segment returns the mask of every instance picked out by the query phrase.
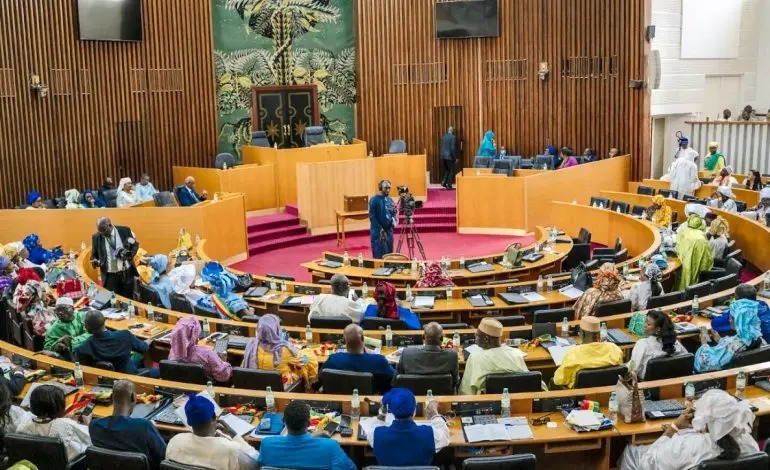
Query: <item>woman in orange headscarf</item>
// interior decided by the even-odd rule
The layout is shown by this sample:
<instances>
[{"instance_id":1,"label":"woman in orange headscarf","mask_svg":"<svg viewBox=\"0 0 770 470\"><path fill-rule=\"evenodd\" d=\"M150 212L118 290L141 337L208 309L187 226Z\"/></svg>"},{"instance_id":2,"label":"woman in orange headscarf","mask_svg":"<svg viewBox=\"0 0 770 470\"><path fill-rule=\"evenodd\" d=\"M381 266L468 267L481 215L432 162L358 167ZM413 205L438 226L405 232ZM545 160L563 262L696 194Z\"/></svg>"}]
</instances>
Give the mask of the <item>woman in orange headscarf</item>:
<instances>
[{"instance_id":1,"label":"woman in orange headscarf","mask_svg":"<svg viewBox=\"0 0 770 470\"><path fill-rule=\"evenodd\" d=\"M622 279L614 264L610 263L604 263L600 268L594 286L585 291L581 297L576 302L574 308L578 319L588 316L594 315L597 306L602 303L610 302L623 299L623 295L619 287Z\"/></svg>"}]
</instances>

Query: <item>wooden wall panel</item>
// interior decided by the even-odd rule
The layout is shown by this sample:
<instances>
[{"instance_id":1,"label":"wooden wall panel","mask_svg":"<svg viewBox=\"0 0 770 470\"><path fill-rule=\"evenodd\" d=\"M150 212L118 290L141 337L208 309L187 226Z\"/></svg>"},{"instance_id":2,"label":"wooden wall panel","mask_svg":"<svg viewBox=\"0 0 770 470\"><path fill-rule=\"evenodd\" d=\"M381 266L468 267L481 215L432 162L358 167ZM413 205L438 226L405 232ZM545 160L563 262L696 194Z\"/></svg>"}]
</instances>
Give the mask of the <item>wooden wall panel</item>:
<instances>
[{"instance_id":1,"label":"wooden wall panel","mask_svg":"<svg viewBox=\"0 0 770 470\"><path fill-rule=\"evenodd\" d=\"M568 145L580 153L587 147L594 147L602 156L613 146L633 156L632 177L639 178L649 174L649 92L645 89L629 89L629 79L644 79L646 54L649 48L644 39L644 26L649 23L649 0L500 0L500 36L496 38L450 40L436 40L432 6L436 0L356 0L359 101L357 111L359 135L378 153L384 151L392 138L404 138L411 152L427 152L429 169L437 157L438 145L434 121L434 107L462 106L462 121L455 124L464 143L463 159L466 166L471 164L483 134L488 128L496 131L499 145L506 146L510 153L530 156L541 152L547 144ZM446 80L426 83L404 75L405 66L436 63L446 66ZM564 77L566 59L575 58L582 68L574 67L584 78ZM544 82L537 75L539 62L549 62L550 74ZM500 67L511 71L509 78L500 72ZM434 183L441 176L432 171Z\"/></svg>"},{"instance_id":2,"label":"wooden wall panel","mask_svg":"<svg viewBox=\"0 0 770 470\"><path fill-rule=\"evenodd\" d=\"M28 189L38 189L47 197L59 196L68 188L97 187L105 176L137 178L142 172L148 172L160 188L172 185L172 165L210 166L216 147L216 137L211 12L210 2L182 0L143 0L143 41L136 43L84 42L77 40L76 2L72 0L0 0L0 77L4 82L0 89L0 205L7 207L22 203ZM29 77L38 73L51 90L48 98L40 99L29 90Z\"/></svg>"}]
</instances>

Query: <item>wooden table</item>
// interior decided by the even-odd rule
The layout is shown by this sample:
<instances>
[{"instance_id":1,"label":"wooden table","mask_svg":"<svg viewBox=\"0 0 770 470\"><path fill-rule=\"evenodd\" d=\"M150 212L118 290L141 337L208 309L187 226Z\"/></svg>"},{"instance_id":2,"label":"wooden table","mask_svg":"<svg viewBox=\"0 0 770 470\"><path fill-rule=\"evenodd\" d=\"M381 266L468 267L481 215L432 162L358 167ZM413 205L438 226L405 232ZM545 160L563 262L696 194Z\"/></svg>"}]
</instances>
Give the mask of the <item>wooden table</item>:
<instances>
[{"instance_id":1,"label":"wooden table","mask_svg":"<svg viewBox=\"0 0 770 470\"><path fill-rule=\"evenodd\" d=\"M342 247L344 250L346 247L346 242L345 238L346 234L345 229L345 223L347 219L361 220L368 218L368 210L351 211L335 210L336 218L336 223L337 245Z\"/></svg>"}]
</instances>

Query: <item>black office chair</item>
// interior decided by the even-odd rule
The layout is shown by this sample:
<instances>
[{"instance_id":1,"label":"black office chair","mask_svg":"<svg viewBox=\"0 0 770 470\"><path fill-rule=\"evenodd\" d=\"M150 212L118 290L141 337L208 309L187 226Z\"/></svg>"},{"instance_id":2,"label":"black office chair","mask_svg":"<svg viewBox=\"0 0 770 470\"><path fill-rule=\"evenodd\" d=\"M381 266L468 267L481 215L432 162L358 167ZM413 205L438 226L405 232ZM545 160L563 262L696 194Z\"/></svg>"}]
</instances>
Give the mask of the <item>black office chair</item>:
<instances>
[{"instance_id":1,"label":"black office chair","mask_svg":"<svg viewBox=\"0 0 770 470\"><path fill-rule=\"evenodd\" d=\"M407 146L405 141L400 139L396 139L391 141L390 146L389 144L388 154L403 154L407 153Z\"/></svg>"},{"instance_id":2,"label":"black office chair","mask_svg":"<svg viewBox=\"0 0 770 470\"><path fill-rule=\"evenodd\" d=\"M495 317L495 319L501 323L505 327L522 326L526 324L525 317L520 315L513 315L511 316Z\"/></svg>"},{"instance_id":3,"label":"black office chair","mask_svg":"<svg viewBox=\"0 0 770 470\"><path fill-rule=\"evenodd\" d=\"M747 366L764 362L770 361L770 345L766 345L758 348L751 349L736 353L728 368L746 367Z\"/></svg>"},{"instance_id":4,"label":"black office chair","mask_svg":"<svg viewBox=\"0 0 770 470\"><path fill-rule=\"evenodd\" d=\"M492 173L495 174L503 174L509 176L513 176L513 169L512 165L510 161L505 159L501 159L499 160L495 160L493 164L493 168Z\"/></svg>"},{"instance_id":5,"label":"black office chair","mask_svg":"<svg viewBox=\"0 0 770 470\"><path fill-rule=\"evenodd\" d=\"M533 169L534 167L533 159L521 158L519 168L522 169Z\"/></svg>"},{"instance_id":6,"label":"black office chair","mask_svg":"<svg viewBox=\"0 0 770 470\"><path fill-rule=\"evenodd\" d=\"M574 320L575 314L574 309L570 307L565 308L535 310L533 314L533 324L548 323L561 323L564 317L567 317L568 321Z\"/></svg>"},{"instance_id":7,"label":"black office chair","mask_svg":"<svg viewBox=\"0 0 770 470\"><path fill-rule=\"evenodd\" d=\"M533 169L543 169L545 164L547 170L553 170L555 167L555 161L553 156L549 155L539 155L534 158L533 163Z\"/></svg>"},{"instance_id":8,"label":"black office chair","mask_svg":"<svg viewBox=\"0 0 770 470\"><path fill-rule=\"evenodd\" d=\"M632 311L632 302L628 298L615 301L601 303L597 305L594 316L599 317L603 317L621 314L622 313L628 313Z\"/></svg>"},{"instance_id":9,"label":"black office chair","mask_svg":"<svg viewBox=\"0 0 770 470\"><path fill-rule=\"evenodd\" d=\"M561 268L565 270L570 270L585 262L589 261L591 254L591 245L587 243L579 243L573 244L572 248L568 254Z\"/></svg>"},{"instance_id":10,"label":"black office chair","mask_svg":"<svg viewBox=\"0 0 770 470\"><path fill-rule=\"evenodd\" d=\"M541 336L546 335L556 336L557 332L557 323L554 322L550 323L533 323L531 327L531 338L537 338Z\"/></svg>"},{"instance_id":11,"label":"black office chair","mask_svg":"<svg viewBox=\"0 0 770 470\"><path fill-rule=\"evenodd\" d=\"M219 319L220 317L218 313L215 310L196 304L193 307L193 311L196 316L201 316L211 318Z\"/></svg>"},{"instance_id":12,"label":"black office chair","mask_svg":"<svg viewBox=\"0 0 770 470\"><path fill-rule=\"evenodd\" d=\"M281 373L277 371L271 370L255 369L239 367L232 367L232 384L234 388L257 390L265 390L270 386L272 391L282 391L291 392L296 390L302 385L302 381L296 381L287 389L284 388Z\"/></svg>"},{"instance_id":13,"label":"black office chair","mask_svg":"<svg viewBox=\"0 0 770 470\"><path fill-rule=\"evenodd\" d=\"M196 363L186 363L168 360L160 360L160 375L161 379L188 383L205 385L209 380L205 372L203 365Z\"/></svg>"},{"instance_id":14,"label":"black office chair","mask_svg":"<svg viewBox=\"0 0 770 470\"><path fill-rule=\"evenodd\" d=\"M270 147L270 144L267 135L266 131L253 131L251 138L251 145L258 147Z\"/></svg>"},{"instance_id":15,"label":"black office chair","mask_svg":"<svg viewBox=\"0 0 770 470\"><path fill-rule=\"evenodd\" d=\"M342 330L350 324L352 323L352 318L342 315L341 316L319 317L311 317L309 323L312 328L331 329ZM324 334L320 334L319 339L321 342L332 341L338 341L343 336L340 334L332 334L326 333Z\"/></svg>"},{"instance_id":16,"label":"black office chair","mask_svg":"<svg viewBox=\"0 0 770 470\"><path fill-rule=\"evenodd\" d=\"M228 168L232 168L235 166L236 162L235 158L232 154L228 153L220 153L215 157L214 167L221 170L226 166Z\"/></svg>"},{"instance_id":17,"label":"black office chair","mask_svg":"<svg viewBox=\"0 0 770 470\"><path fill-rule=\"evenodd\" d=\"M736 199L736 205L737 211L738 213L745 212L747 209L747 203L742 201L737 201Z\"/></svg>"},{"instance_id":18,"label":"black office chair","mask_svg":"<svg viewBox=\"0 0 770 470\"><path fill-rule=\"evenodd\" d=\"M469 329L469 325L466 323L443 323L439 322L439 324L445 332L447 331L465 329Z\"/></svg>"},{"instance_id":19,"label":"black office chair","mask_svg":"<svg viewBox=\"0 0 770 470\"><path fill-rule=\"evenodd\" d=\"M44 437L13 433L9 433L4 436L5 449L8 457L8 462L15 463L23 460L27 460L36 465L39 470L61 470L80 469L85 467L85 454L77 457L72 462L68 462L65 446L59 438Z\"/></svg>"},{"instance_id":20,"label":"black office chair","mask_svg":"<svg viewBox=\"0 0 770 470\"><path fill-rule=\"evenodd\" d=\"M637 194L643 195L647 195L651 196L654 195L655 191L653 187L646 186L640 185L637 189Z\"/></svg>"},{"instance_id":21,"label":"black office chair","mask_svg":"<svg viewBox=\"0 0 770 470\"><path fill-rule=\"evenodd\" d=\"M304 128L304 133L303 138L305 147L308 147L324 143L325 141L325 134L323 126L309 126Z\"/></svg>"},{"instance_id":22,"label":"black office chair","mask_svg":"<svg viewBox=\"0 0 770 470\"><path fill-rule=\"evenodd\" d=\"M406 330L407 328L405 322L402 320L374 317L368 317L363 319L362 324L362 328L365 330L378 330L380 329L385 330L389 325L391 328L391 330Z\"/></svg>"},{"instance_id":23,"label":"black office chair","mask_svg":"<svg viewBox=\"0 0 770 470\"><path fill-rule=\"evenodd\" d=\"M182 294L172 293L170 296L171 309L175 311L184 313L193 314L194 312L193 307L189 300Z\"/></svg>"},{"instance_id":24,"label":"black office chair","mask_svg":"<svg viewBox=\"0 0 770 470\"><path fill-rule=\"evenodd\" d=\"M108 208L117 208L117 189L111 189L102 192L102 198Z\"/></svg>"},{"instance_id":25,"label":"black office chair","mask_svg":"<svg viewBox=\"0 0 770 470\"><path fill-rule=\"evenodd\" d=\"M632 215L639 217L644 217L646 213L647 209L645 206L634 205L632 208Z\"/></svg>"},{"instance_id":26,"label":"black office chair","mask_svg":"<svg viewBox=\"0 0 770 470\"><path fill-rule=\"evenodd\" d=\"M620 201L613 201L610 207L613 212L618 212L618 209L620 209L620 212L624 214L628 214L629 212L630 207L628 203Z\"/></svg>"},{"instance_id":27,"label":"black office chair","mask_svg":"<svg viewBox=\"0 0 770 470\"><path fill-rule=\"evenodd\" d=\"M658 193L659 194L667 198L671 198L675 199L678 198L678 192L674 190L660 189L659 188Z\"/></svg>"},{"instance_id":28,"label":"black office chair","mask_svg":"<svg viewBox=\"0 0 770 470\"><path fill-rule=\"evenodd\" d=\"M610 202L611 202L608 198L598 197L591 197L590 204L592 207L596 205L601 207L604 208L609 208L610 206Z\"/></svg>"},{"instance_id":29,"label":"black office chair","mask_svg":"<svg viewBox=\"0 0 770 470\"><path fill-rule=\"evenodd\" d=\"M485 389L485 393L490 394L497 394L502 393L503 389L507 388L509 393L532 392L536 392L541 391L542 374L538 371L531 371L522 373L511 373L491 374L486 377Z\"/></svg>"},{"instance_id":30,"label":"black office chair","mask_svg":"<svg viewBox=\"0 0 770 470\"><path fill-rule=\"evenodd\" d=\"M535 454L517 454L513 455L490 457L474 457L463 460L462 470L536 470L537 466L537 460Z\"/></svg>"},{"instance_id":31,"label":"black office chair","mask_svg":"<svg viewBox=\"0 0 770 470\"><path fill-rule=\"evenodd\" d=\"M592 259L598 261L600 265L606 262L614 263L616 252L614 248L598 247L593 250Z\"/></svg>"},{"instance_id":32,"label":"black office chair","mask_svg":"<svg viewBox=\"0 0 770 470\"><path fill-rule=\"evenodd\" d=\"M732 460L712 459L701 462L696 470L731 470L735 469L748 470L766 470L770 462L770 458L766 452L759 452L757 453L743 456L739 456L736 460Z\"/></svg>"},{"instance_id":33,"label":"black office chair","mask_svg":"<svg viewBox=\"0 0 770 470\"><path fill-rule=\"evenodd\" d=\"M106 449L93 446L86 448L86 462L90 470L99 470L108 469L114 467L123 470L149 470L149 460L147 456L143 454L134 452L125 452Z\"/></svg>"},{"instance_id":34,"label":"black office chair","mask_svg":"<svg viewBox=\"0 0 770 470\"><path fill-rule=\"evenodd\" d=\"M712 293L717 293L732 289L736 287L739 283L739 276L736 274L729 274L729 275L718 278L711 281L712 285Z\"/></svg>"},{"instance_id":35,"label":"black office chair","mask_svg":"<svg viewBox=\"0 0 770 470\"><path fill-rule=\"evenodd\" d=\"M156 207L177 207L178 205L177 201L173 193L168 191L163 191L153 195L153 199Z\"/></svg>"},{"instance_id":36,"label":"black office chair","mask_svg":"<svg viewBox=\"0 0 770 470\"><path fill-rule=\"evenodd\" d=\"M588 229L581 227L578 236L572 239L575 244L589 244L590 246L591 240L591 233Z\"/></svg>"},{"instance_id":37,"label":"black office chair","mask_svg":"<svg viewBox=\"0 0 770 470\"><path fill-rule=\"evenodd\" d=\"M575 389L615 385L618 380L618 376L624 376L627 372L627 367L624 365L592 369L583 369L577 372L576 376L575 385Z\"/></svg>"},{"instance_id":38,"label":"black office chair","mask_svg":"<svg viewBox=\"0 0 770 470\"><path fill-rule=\"evenodd\" d=\"M684 300L684 293L681 291L676 291L670 293L657 296L650 297L647 304L647 308L650 309L659 308L664 306L673 304L681 302Z\"/></svg>"},{"instance_id":39,"label":"black office chair","mask_svg":"<svg viewBox=\"0 0 770 470\"><path fill-rule=\"evenodd\" d=\"M692 300L695 296L702 297L711 294L711 282L703 282L697 284L691 285L685 289L685 300Z\"/></svg>"},{"instance_id":40,"label":"black office chair","mask_svg":"<svg viewBox=\"0 0 770 470\"><path fill-rule=\"evenodd\" d=\"M520 156L501 156L500 159L505 160L507 160L511 162L511 167L513 170L518 169L521 167L522 161L522 157Z\"/></svg>"},{"instance_id":41,"label":"black office chair","mask_svg":"<svg viewBox=\"0 0 770 470\"><path fill-rule=\"evenodd\" d=\"M150 288L143 283L138 280L135 285L139 298L134 299L145 304L152 304L156 306L162 305L159 295L155 290Z\"/></svg>"},{"instance_id":42,"label":"black office chair","mask_svg":"<svg viewBox=\"0 0 770 470\"><path fill-rule=\"evenodd\" d=\"M653 381L688 376L692 374L694 367L694 355L690 353L667 357L665 356L652 359L648 362L644 379L646 381Z\"/></svg>"},{"instance_id":43,"label":"black office chair","mask_svg":"<svg viewBox=\"0 0 770 470\"><path fill-rule=\"evenodd\" d=\"M491 164L492 160L490 157L482 156L476 156L474 160L473 167L474 168L489 168Z\"/></svg>"},{"instance_id":44,"label":"black office chair","mask_svg":"<svg viewBox=\"0 0 770 470\"><path fill-rule=\"evenodd\" d=\"M357 389L360 395L369 395L373 393L373 374L368 372L353 372L349 371L323 368L320 374L320 381L323 387L323 393L328 394L339 394L350 395L354 389Z\"/></svg>"},{"instance_id":45,"label":"black office chair","mask_svg":"<svg viewBox=\"0 0 770 470\"><path fill-rule=\"evenodd\" d=\"M622 249L616 252L616 254L614 258L614 264L620 263L624 262L628 260L628 250L625 248Z\"/></svg>"},{"instance_id":46,"label":"black office chair","mask_svg":"<svg viewBox=\"0 0 770 470\"><path fill-rule=\"evenodd\" d=\"M395 378L393 386L410 389L414 394L419 396L426 395L428 390L431 390L434 396L441 395L454 395L454 390L452 382L452 377L450 374L430 375L404 374L397 374Z\"/></svg>"},{"instance_id":47,"label":"black office chair","mask_svg":"<svg viewBox=\"0 0 770 470\"><path fill-rule=\"evenodd\" d=\"M169 460L163 460L160 465L160 470L211 470L205 467L196 466L183 464L173 461Z\"/></svg>"}]
</instances>

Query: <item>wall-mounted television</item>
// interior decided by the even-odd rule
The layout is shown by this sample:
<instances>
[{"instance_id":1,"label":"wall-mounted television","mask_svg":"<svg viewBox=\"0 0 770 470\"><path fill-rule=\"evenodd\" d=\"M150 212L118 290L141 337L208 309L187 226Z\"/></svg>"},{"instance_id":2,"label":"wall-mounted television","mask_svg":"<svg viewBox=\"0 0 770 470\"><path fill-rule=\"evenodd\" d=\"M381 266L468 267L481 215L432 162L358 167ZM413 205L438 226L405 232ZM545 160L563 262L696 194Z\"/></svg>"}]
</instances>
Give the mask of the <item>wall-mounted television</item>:
<instances>
[{"instance_id":1,"label":"wall-mounted television","mask_svg":"<svg viewBox=\"0 0 770 470\"><path fill-rule=\"evenodd\" d=\"M440 39L462 38L499 37L499 0L445 0L436 2L434 10L435 16L436 36Z\"/></svg>"},{"instance_id":2,"label":"wall-mounted television","mask_svg":"<svg viewBox=\"0 0 770 470\"><path fill-rule=\"evenodd\" d=\"M142 0L77 0L79 40L88 41L142 41Z\"/></svg>"}]
</instances>

